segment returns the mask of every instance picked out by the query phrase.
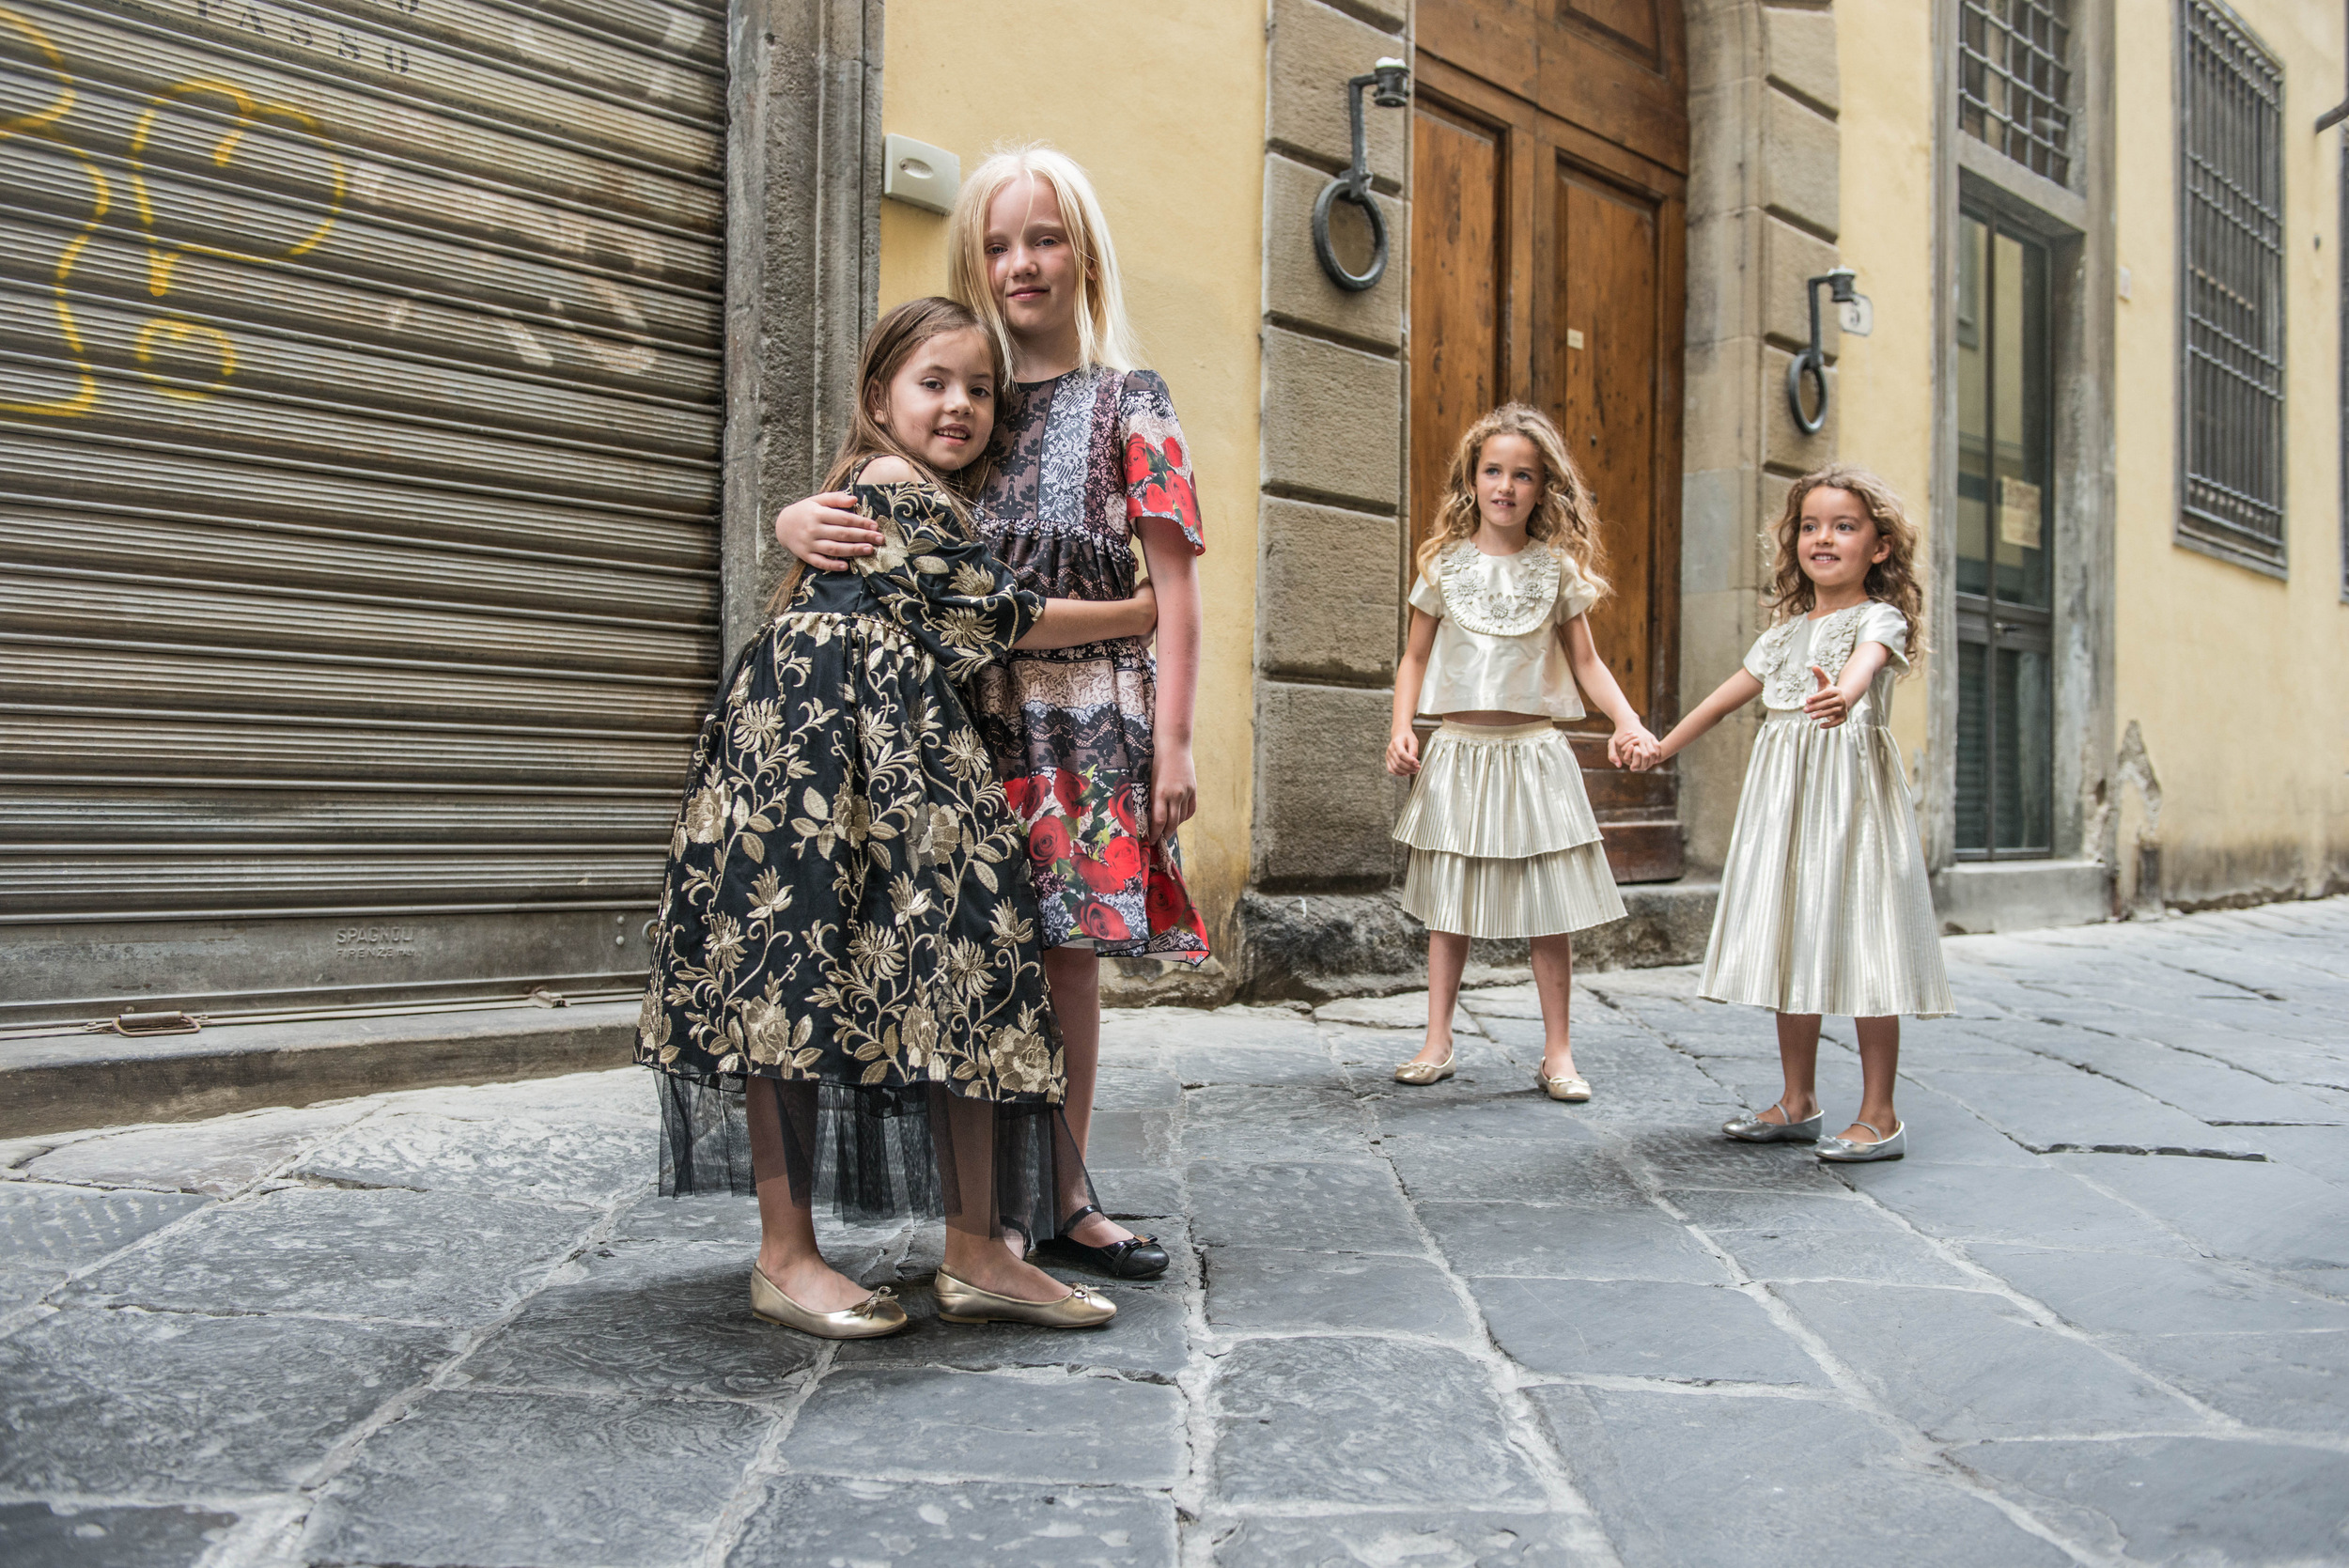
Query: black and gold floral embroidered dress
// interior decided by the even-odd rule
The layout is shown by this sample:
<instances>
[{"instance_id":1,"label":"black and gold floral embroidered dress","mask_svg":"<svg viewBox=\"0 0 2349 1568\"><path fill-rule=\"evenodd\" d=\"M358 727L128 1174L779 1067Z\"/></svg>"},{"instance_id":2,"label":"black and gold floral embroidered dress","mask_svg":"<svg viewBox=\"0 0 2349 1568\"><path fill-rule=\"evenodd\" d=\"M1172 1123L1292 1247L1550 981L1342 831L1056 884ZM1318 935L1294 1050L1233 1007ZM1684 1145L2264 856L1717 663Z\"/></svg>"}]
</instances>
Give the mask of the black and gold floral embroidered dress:
<instances>
[{"instance_id":1,"label":"black and gold floral embroidered dress","mask_svg":"<svg viewBox=\"0 0 2349 1568\"><path fill-rule=\"evenodd\" d=\"M994 1197L983 1221L1008 1215L1038 1236L1052 1234L1054 1163L1074 1157L1058 1108L1066 1086L1059 1035L1045 989L1024 839L958 685L1009 647L1043 609L962 525L930 485L855 485L858 509L883 528L886 544L851 573L808 573L786 611L767 624L737 661L702 729L672 843L636 1058L663 1075L663 1192L748 1188L754 1177L740 1096L751 1086L774 1086L794 1193L865 1218L908 1208L957 1212L948 1113L992 1101Z\"/></svg>"}]
</instances>

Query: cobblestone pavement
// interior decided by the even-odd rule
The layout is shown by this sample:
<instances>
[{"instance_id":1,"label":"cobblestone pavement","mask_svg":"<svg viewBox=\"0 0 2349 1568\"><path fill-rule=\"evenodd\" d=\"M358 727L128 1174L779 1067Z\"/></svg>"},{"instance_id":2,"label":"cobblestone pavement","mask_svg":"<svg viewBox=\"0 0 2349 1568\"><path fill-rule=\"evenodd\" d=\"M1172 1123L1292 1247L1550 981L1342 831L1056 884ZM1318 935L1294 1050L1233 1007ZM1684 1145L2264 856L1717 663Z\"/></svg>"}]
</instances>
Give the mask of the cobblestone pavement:
<instances>
[{"instance_id":1,"label":"cobblestone pavement","mask_svg":"<svg viewBox=\"0 0 2349 1568\"><path fill-rule=\"evenodd\" d=\"M1828 1171L1800 1148L1731 1145L1713 1129L1738 1106L1768 1104L1779 1081L1766 1017L1692 1001L1686 970L1595 974L1576 996L1579 1057L1599 1097L1566 1109L1534 1092L1540 1029L1523 987L1472 995L1458 1079L1429 1090L1393 1085L1416 1001L1113 1015L1094 1159L1103 1192L1169 1240L1178 1263L1163 1284L1112 1286L1122 1315L1097 1335L939 1325L925 1288L935 1231L841 1233L838 1252L867 1278L898 1280L918 1321L902 1338L833 1347L754 1323L746 1307L751 1202L654 1198L651 1095L635 1071L384 1097L0 1146L0 1560L11 1564L1222 1564L2279 1563L2349 1559L2349 899L1949 944L1963 1017L1911 1028L1901 1102L1915 1150L1905 1163ZM1830 1122L1857 1104L1857 1063L1840 1048L1822 1065Z\"/></svg>"}]
</instances>

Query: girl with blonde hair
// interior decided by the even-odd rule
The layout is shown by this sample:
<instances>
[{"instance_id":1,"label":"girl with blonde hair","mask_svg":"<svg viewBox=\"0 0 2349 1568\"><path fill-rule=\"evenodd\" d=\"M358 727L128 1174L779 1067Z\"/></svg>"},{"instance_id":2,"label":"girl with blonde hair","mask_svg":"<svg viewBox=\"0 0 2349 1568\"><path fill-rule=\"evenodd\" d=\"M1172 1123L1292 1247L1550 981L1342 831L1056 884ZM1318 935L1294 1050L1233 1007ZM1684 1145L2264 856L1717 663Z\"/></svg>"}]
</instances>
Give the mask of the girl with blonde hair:
<instances>
[{"instance_id":1,"label":"girl with blonde hair","mask_svg":"<svg viewBox=\"0 0 2349 1568\"><path fill-rule=\"evenodd\" d=\"M1094 186L1079 164L1050 147L1027 146L989 156L965 179L948 224L949 291L989 328L1013 374L973 514L977 529L1024 588L1053 598L1114 600L1132 595L1143 564L1157 593L1158 660L1143 637L1110 638L1078 647L1007 652L975 680L978 718L1025 838L1039 901L1047 976L1066 1045L1068 1121L1081 1150L1086 1141L1098 1063L1100 957L1150 957L1199 963L1209 946L1181 875L1174 832L1196 804L1191 737L1202 629L1195 557L1205 547L1189 455L1165 381L1139 365L1113 244ZM1149 1278L1168 1266L1163 1247L1117 1224L1072 1183L1050 1250L1120 1278ZM836 568L869 551L878 537L832 495L811 497L778 515L777 538L809 566Z\"/></svg>"},{"instance_id":2,"label":"girl with blonde hair","mask_svg":"<svg viewBox=\"0 0 2349 1568\"><path fill-rule=\"evenodd\" d=\"M1723 1125L1727 1136L1746 1142L1815 1141L1822 1161L1858 1162L1903 1158L1906 1131L1893 1110L1902 1014L1939 1017L1952 1010L1921 846L1890 711L1895 682L1924 651L1917 532L1896 493L1867 469L1835 463L1796 481L1771 534L1777 557L1766 601L1774 623L1756 640L1740 668L1639 762L1651 768L1759 696L1766 710L1743 786L1700 989L1705 997L1775 1011L1784 1088L1774 1105ZM1825 1139L1814 1078L1823 1014L1854 1017L1863 1079L1859 1113L1839 1136Z\"/></svg>"},{"instance_id":3,"label":"girl with blonde hair","mask_svg":"<svg viewBox=\"0 0 2349 1568\"><path fill-rule=\"evenodd\" d=\"M1555 425L1539 411L1512 402L1477 420L1456 445L1431 535L1419 550L1407 648L1397 675L1387 770L1416 781L1392 836L1411 848L1402 905L1429 927L1429 1025L1423 1051L1394 1071L1396 1081L1425 1086L1454 1076L1455 1051L1450 1027L1471 938L1529 938L1546 1035L1538 1085L1554 1100L1588 1101L1593 1090L1575 1069L1570 1034L1571 933L1625 915L1572 746L1556 722L1584 716L1579 691L1616 725L1608 752L1618 767L1655 745L1595 648L1586 613L1606 593L1597 508ZM1421 757L1414 713L1443 719Z\"/></svg>"}]
</instances>

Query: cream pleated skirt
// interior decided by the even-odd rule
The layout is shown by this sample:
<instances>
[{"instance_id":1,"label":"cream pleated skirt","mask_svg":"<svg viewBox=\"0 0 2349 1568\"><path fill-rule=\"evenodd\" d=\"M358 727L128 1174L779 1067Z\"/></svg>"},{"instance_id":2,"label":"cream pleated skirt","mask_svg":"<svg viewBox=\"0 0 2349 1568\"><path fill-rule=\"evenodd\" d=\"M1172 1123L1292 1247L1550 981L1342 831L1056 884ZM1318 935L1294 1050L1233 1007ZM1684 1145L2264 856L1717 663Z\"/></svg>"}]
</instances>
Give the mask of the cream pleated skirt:
<instances>
[{"instance_id":1,"label":"cream pleated skirt","mask_svg":"<svg viewBox=\"0 0 2349 1568\"><path fill-rule=\"evenodd\" d=\"M1567 737L1548 722L1502 726L1443 723L1428 741L1413 790L1392 834L1411 849L1401 906L1433 930L1486 938L1525 938L1571 932L1622 918L1626 913L1613 880L1578 764Z\"/></svg>"},{"instance_id":2,"label":"cream pleated skirt","mask_svg":"<svg viewBox=\"0 0 2349 1568\"><path fill-rule=\"evenodd\" d=\"M1888 729L1859 722L1823 731L1799 711L1772 710L1756 739L1741 796L1700 990L1703 997L1791 1013L1850 1017L1945 1016L1952 1010L1917 824L1896 743Z\"/></svg>"}]
</instances>

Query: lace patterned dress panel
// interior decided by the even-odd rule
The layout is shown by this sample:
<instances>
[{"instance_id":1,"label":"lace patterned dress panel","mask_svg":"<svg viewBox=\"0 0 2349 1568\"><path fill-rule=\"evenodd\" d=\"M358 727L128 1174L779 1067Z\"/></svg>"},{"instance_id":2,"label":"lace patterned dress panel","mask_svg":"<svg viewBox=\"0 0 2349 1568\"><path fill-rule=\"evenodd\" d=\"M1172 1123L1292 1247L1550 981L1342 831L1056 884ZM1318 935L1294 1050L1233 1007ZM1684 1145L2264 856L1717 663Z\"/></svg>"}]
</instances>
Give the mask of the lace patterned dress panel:
<instances>
[{"instance_id":1,"label":"lace patterned dress panel","mask_svg":"<svg viewBox=\"0 0 2349 1568\"><path fill-rule=\"evenodd\" d=\"M1190 904L1174 846L1146 845L1154 746L1155 669L1143 639L1117 639L1064 649L1016 651L987 668L973 684L980 723L1028 836L1046 947L1087 940L1103 955L1202 959L1207 952L1203 924ZM1137 575L1133 530L1142 518L1167 517L1198 545L1196 504L1179 430L1163 381L1154 375L1094 369L1015 387L1001 413L994 467L978 501L977 527L1020 585L1043 596L1105 600L1131 596Z\"/></svg>"}]
</instances>

